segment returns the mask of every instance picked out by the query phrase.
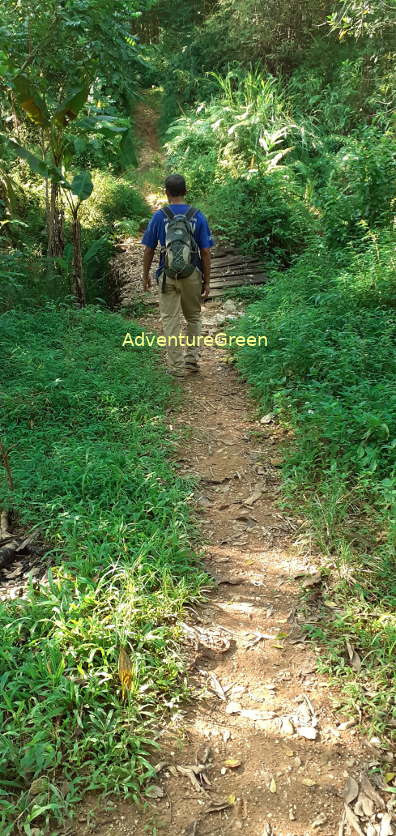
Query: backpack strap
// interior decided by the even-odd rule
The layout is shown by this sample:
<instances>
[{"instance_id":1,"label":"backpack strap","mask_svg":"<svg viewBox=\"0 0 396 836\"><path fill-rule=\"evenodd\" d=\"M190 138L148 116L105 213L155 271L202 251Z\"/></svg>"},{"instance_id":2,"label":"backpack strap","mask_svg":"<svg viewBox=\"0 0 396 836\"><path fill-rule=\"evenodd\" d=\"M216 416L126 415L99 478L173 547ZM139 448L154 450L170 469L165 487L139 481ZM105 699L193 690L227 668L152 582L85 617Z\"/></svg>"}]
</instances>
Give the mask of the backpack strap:
<instances>
[{"instance_id":1,"label":"backpack strap","mask_svg":"<svg viewBox=\"0 0 396 836\"><path fill-rule=\"evenodd\" d=\"M185 215L186 220L191 221L197 212L198 210L195 208L191 206L188 210Z\"/></svg>"},{"instance_id":2,"label":"backpack strap","mask_svg":"<svg viewBox=\"0 0 396 836\"><path fill-rule=\"evenodd\" d=\"M175 217L175 215L168 205L166 206L161 208L161 210L170 221Z\"/></svg>"}]
</instances>

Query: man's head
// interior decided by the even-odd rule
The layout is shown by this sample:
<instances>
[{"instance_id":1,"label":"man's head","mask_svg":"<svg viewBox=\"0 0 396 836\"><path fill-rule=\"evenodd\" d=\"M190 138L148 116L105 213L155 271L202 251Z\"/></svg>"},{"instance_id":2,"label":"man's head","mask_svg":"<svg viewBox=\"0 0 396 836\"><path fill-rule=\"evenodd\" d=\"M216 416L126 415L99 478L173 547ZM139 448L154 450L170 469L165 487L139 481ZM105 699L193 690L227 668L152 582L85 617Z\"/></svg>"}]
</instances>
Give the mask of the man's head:
<instances>
[{"instance_id":1,"label":"man's head","mask_svg":"<svg viewBox=\"0 0 396 836\"><path fill-rule=\"evenodd\" d=\"M167 177L165 181L165 187L166 193L168 198L180 198L186 195L186 184L185 179L182 175L178 174L172 174Z\"/></svg>"}]
</instances>

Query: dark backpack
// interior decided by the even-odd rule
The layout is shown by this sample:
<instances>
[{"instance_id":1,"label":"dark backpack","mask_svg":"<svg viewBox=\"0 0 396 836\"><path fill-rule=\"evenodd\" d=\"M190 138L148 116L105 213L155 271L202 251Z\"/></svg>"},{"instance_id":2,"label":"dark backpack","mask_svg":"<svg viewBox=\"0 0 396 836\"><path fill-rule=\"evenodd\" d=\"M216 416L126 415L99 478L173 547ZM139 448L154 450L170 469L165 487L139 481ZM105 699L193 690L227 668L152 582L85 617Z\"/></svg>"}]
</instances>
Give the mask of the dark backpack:
<instances>
[{"instance_id":1,"label":"dark backpack","mask_svg":"<svg viewBox=\"0 0 396 836\"><path fill-rule=\"evenodd\" d=\"M185 214L175 214L169 206L165 206L162 210L167 220L165 223L165 245L164 249L165 257L165 264L164 277L175 278L185 278L192 274L196 267L196 259L195 257L198 252L198 247L194 237L192 224L191 222L197 211L194 207L190 207Z\"/></svg>"}]
</instances>

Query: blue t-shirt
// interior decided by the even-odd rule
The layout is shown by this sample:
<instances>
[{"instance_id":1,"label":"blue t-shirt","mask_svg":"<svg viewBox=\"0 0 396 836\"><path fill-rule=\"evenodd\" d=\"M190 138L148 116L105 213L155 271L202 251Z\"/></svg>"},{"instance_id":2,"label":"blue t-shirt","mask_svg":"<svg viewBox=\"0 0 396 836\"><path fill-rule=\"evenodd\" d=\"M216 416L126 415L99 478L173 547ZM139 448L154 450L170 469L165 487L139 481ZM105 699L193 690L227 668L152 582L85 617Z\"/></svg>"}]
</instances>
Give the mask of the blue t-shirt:
<instances>
[{"instance_id":1,"label":"blue t-shirt","mask_svg":"<svg viewBox=\"0 0 396 836\"><path fill-rule=\"evenodd\" d=\"M155 249L159 242L161 248L165 246L165 226L166 218L161 209L154 213L142 238L141 244ZM208 248L214 246L212 234L205 216L201 211L197 211L191 222L194 237L199 249ZM185 214L190 207L186 204L171 204L170 207L174 214ZM157 279L160 275L164 268L165 253L161 251L159 266L156 272ZM196 265L202 272L202 262L198 252L196 259Z\"/></svg>"}]
</instances>

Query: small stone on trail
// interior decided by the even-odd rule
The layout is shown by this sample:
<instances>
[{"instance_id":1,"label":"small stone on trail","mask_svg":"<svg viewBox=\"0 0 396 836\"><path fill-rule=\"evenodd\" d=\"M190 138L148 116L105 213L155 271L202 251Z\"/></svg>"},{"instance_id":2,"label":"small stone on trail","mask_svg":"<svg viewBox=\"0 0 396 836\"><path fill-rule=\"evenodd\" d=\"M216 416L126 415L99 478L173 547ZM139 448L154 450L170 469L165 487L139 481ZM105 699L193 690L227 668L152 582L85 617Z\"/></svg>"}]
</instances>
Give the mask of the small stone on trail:
<instances>
[{"instance_id":1,"label":"small stone on trail","mask_svg":"<svg viewBox=\"0 0 396 836\"><path fill-rule=\"evenodd\" d=\"M294 727L292 723L289 718L283 718L281 722L281 734L285 736L289 736L294 734Z\"/></svg>"},{"instance_id":2,"label":"small stone on trail","mask_svg":"<svg viewBox=\"0 0 396 836\"><path fill-rule=\"evenodd\" d=\"M227 714L239 714L242 709L242 707L240 703L236 702L231 702L226 706L226 710L225 708Z\"/></svg>"},{"instance_id":3,"label":"small stone on trail","mask_svg":"<svg viewBox=\"0 0 396 836\"><path fill-rule=\"evenodd\" d=\"M235 769L241 766L241 760L236 758L230 758L224 761L224 766L228 768L229 769Z\"/></svg>"},{"instance_id":4,"label":"small stone on trail","mask_svg":"<svg viewBox=\"0 0 396 836\"><path fill-rule=\"evenodd\" d=\"M251 506L262 497L262 490L255 490L245 501L244 499L243 504L247 506Z\"/></svg>"},{"instance_id":5,"label":"small stone on trail","mask_svg":"<svg viewBox=\"0 0 396 836\"><path fill-rule=\"evenodd\" d=\"M315 828L319 828L327 822L327 816L323 813L316 818L312 824L312 828L317 829Z\"/></svg>"},{"instance_id":6,"label":"small stone on trail","mask_svg":"<svg viewBox=\"0 0 396 836\"><path fill-rule=\"evenodd\" d=\"M307 739L314 740L317 738L317 733L318 735L317 729L313 727L303 726L299 726L301 727L297 727L297 733L301 736Z\"/></svg>"},{"instance_id":7,"label":"small stone on trail","mask_svg":"<svg viewBox=\"0 0 396 836\"><path fill-rule=\"evenodd\" d=\"M223 307L223 311L226 313L233 313L237 312L237 307L234 301L230 299L228 299L224 302Z\"/></svg>"}]
</instances>

